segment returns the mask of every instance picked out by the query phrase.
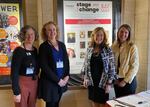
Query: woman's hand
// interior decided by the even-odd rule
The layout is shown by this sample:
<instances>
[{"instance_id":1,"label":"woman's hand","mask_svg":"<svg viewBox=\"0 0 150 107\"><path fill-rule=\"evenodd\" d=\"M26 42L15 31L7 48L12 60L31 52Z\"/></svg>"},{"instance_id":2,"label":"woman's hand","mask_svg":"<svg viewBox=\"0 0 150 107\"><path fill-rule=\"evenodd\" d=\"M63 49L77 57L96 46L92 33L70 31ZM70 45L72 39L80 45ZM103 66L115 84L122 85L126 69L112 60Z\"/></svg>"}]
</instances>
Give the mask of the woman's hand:
<instances>
[{"instance_id":1,"label":"woman's hand","mask_svg":"<svg viewBox=\"0 0 150 107\"><path fill-rule=\"evenodd\" d=\"M105 93L109 93L111 89L111 85L109 84L107 85L106 86Z\"/></svg>"},{"instance_id":2,"label":"woman's hand","mask_svg":"<svg viewBox=\"0 0 150 107\"><path fill-rule=\"evenodd\" d=\"M17 95L14 95L14 102L15 102L19 103L21 100L21 94Z\"/></svg>"},{"instance_id":3,"label":"woman's hand","mask_svg":"<svg viewBox=\"0 0 150 107\"><path fill-rule=\"evenodd\" d=\"M60 87L64 87L66 83L63 79L59 79L61 80L58 82L58 84Z\"/></svg>"},{"instance_id":4,"label":"woman's hand","mask_svg":"<svg viewBox=\"0 0 150 107\"><path fill-rule=\"evenodd\" d=\"M65 81L65 85L68 83L69 77L70 76L66 76L63 80Z\"/></svg>"},{"instance_id":5,"label":"woman's hand","mask_svg":"<svg viewBox=\"0 0 150 107\"><path fill-rule=\"evenodd\" d=\"M121 82L120 81L118 85L121 87L123 87L127 84L126 83L123 79Z\"/></svg>"},{"instance_id":6,"label":"woman's hand","mask_svg":"<svg viewBox=\"0 0 150 107\"><path fill-rule=\"evenodd\" d=\"M120 87L124 87L126 84L126 83L123 79L122 81L116 80L115 83L116 84Z\"/></svg>"},{"instance_id":7,"label":"woman's hand","mask_svg":"<svg viewBox=\"0 0 150 107\"><path fill-rule=\"evenodd\" d=\"M89 79L88 81L88 79L84 79L83 84L83 86L87 88L88 86Z\"/></svg>"}]
</instances>

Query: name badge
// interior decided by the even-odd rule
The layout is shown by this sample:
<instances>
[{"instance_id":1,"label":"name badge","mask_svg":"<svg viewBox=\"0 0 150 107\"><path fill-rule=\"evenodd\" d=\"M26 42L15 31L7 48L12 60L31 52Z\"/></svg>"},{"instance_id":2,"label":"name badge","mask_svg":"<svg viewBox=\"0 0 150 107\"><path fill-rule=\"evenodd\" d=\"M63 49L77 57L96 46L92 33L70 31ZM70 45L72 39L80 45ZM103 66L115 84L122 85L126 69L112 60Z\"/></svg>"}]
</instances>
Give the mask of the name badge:
<instances>
[{"instance_id":1,"label":"name badge","mask_svg":"<svg viewBox=\"0 0 150 107\"><path fill-rule=\"evenodd\" d=\"M59 61L56 63L56 67L59 68L63 68L63 61Z\"/></svg>"},{"instance_id":2,"label":"name badge","mask_svg":"<svg viewBox=\"0 0 150 107\"><path fill-rule=\"evenodd\" d=\"M34 68L32 67L26 69L26 74L33 74L34 72Z\"/></svg>"},{"instance_id":3,"label":"name badge","mask_svg":"<svg viewBox=\"0 0 150 107\"><path fill-rule=\"evenodd\" d=\"M30 52L26 52L26 53L27 56L31 56L31 53Z\"/></svg>"}]
</instances>

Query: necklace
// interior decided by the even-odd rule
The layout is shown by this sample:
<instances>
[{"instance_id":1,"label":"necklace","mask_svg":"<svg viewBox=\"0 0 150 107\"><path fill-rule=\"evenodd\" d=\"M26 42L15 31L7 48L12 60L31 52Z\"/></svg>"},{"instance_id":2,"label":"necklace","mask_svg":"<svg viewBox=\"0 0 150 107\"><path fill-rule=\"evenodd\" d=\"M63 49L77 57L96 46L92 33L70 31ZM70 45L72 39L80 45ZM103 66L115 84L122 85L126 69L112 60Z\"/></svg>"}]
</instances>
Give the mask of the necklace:
<instances>
[{"instance_id":1,"label":"necklace","mask_svg":"<svg viewBox=\"0 0 150 107\"><path fill-rule=\"evenodd\" d=\"M58 44L57 40L55 43L49 40L48 43L57 50L59 50Z\"/></svg>"},{"instance_id":2,"label":"necklace","mask_svg":"<svg viewBox=\"0 0 150 107\"><path fill-rule=\"evenodd\" d=\"M97 57L98 55L99 57L100 52L100 48L95 48L93 52L93 55Z\"/></svg>"}]
</instances>

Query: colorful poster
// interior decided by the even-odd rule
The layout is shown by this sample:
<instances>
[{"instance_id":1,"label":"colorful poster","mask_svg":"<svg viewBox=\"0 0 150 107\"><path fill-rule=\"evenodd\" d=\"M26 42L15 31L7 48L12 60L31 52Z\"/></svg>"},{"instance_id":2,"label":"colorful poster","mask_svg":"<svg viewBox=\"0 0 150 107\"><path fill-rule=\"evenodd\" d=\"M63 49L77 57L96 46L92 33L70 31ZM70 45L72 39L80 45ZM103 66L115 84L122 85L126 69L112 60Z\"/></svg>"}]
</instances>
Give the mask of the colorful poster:
<instances>
[{"instance_id":1,"label":"colorful poster","mask_svg":"<svg viewBox=\"0 0 150 107\"><path fill-rule=\"evenodd\" d=\"M64 36L65 34L64 38L67 49L68 55L69 55L71 70L71 74L78 74L82 71L81 70L84 60L86 52L86 50L90 44L91 40L91 34L94 28L99 27L103 27L106 31L108 38L110 46L112 42L112 1L64 1L64 11Z\"/></svg>"},{"instance_id":2,"label":"colorful poster","mask_svg":"<svg viewBox=\"0 0 150 107\"><path fill-rule=\"evenodd\" d=\"M20 16L19 3L0 3L0 76L9 75L10 75L10 71L11 61L12 53L16 47L20 45L20 43L17 37L17 35L20 29Z\"/></svg>"}]
</instances>

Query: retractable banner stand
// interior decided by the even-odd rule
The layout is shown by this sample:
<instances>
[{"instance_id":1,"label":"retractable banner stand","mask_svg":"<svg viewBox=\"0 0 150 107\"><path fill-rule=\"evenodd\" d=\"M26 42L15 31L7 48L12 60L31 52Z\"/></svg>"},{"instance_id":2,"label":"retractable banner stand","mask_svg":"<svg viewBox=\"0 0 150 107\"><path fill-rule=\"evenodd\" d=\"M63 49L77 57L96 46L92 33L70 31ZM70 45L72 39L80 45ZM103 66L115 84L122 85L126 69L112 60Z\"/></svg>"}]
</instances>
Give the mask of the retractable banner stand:
<instances>
[{"instance_id":1,"label":"retractable banner stand","mask_svg":"<svg viewBox=\"0 0 150 107\"><path fill-rule=\"evenodd\" d=\"M0 87L6 86L10 84L11 83L10 78L10 74L11 68L10 70L11 64L12 53L16 47L20 45L20 43L18 39L17 35L19 32L21 25L22 16L21 15L21 7L22 1L20 0L1 0L0 3Z\"/></svg>"},{"instance_id":2,"label":"retractable banner stand","mask_svg":"<svg viewBox=\"0 0 150 107\"><path fill-rule=\"evenodd\" d=\"M77 77L81 76L80 74L84 61L87 49L91 43L91 34L93 30L97 27L102 27L105 29L108 39L108 40L110 47L114 38L113 35L114 35L113 32L117 29L115 28L120 22L120 20L117 20L117 24L115 20L120 18L120 1L116 0L117 1L109 0L63 0L63 6L60 6L59 4L58 10L58 24L63 25L62 29L60 30L63 32L64 38L64 42L66 45L69 58L70 62L70 66L71 80L76 81L71 83L72 85L72 83L76 85L77 82L81 83L82 81L79 82L78 78ZM59 16L61 15L63 16L62 21L60 17ZM64 8L62 10L61 12L60 8Z\"/></svg>"}]
</instances>

